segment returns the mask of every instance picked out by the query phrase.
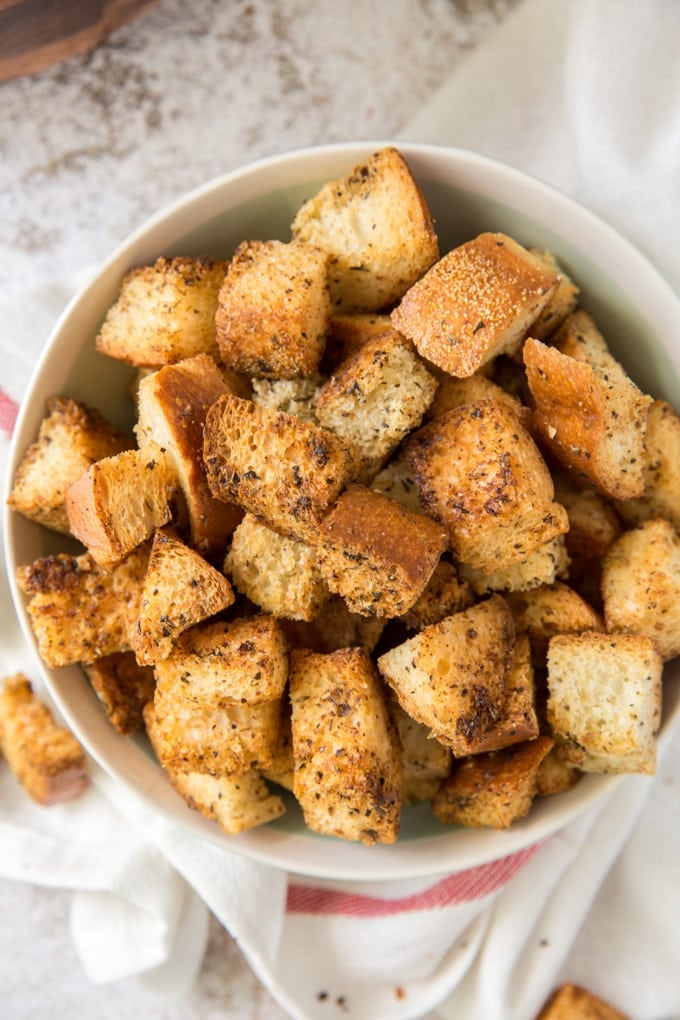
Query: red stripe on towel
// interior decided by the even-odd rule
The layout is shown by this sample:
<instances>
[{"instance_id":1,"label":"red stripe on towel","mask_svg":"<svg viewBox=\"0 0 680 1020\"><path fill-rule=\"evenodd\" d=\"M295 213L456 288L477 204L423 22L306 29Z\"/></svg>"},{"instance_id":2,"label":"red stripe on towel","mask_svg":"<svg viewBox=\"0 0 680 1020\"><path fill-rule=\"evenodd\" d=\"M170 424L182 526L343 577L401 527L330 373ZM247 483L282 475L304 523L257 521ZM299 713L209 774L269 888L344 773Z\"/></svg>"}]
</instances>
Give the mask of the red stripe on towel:
<instances>
[{"instance_id":1,"label":"red stripe on towel","mask_svg":"<svg viewBox=\"0 0 680 1020\"><path fill-rule=\"evenodd\" d=\"M12 433L18 413L18 404L4 393L0 389L0 428L8 437Z\"/></svg>"},{"instance_id":2,"label":"red stripe on towel","mask_svg":"<svg viewBox=\"0 0 680 1020\"><path fill-rule=\"evenodd\" d=\"M293 882L289 883L286 910L291 913L338 915L369 918L434 909L471 902L489 895L505 885L533 856L542 844L538 843L502 859L445 877L420 893L394 899L387 899L298 884Z\"/></svg>"}]
</instances>

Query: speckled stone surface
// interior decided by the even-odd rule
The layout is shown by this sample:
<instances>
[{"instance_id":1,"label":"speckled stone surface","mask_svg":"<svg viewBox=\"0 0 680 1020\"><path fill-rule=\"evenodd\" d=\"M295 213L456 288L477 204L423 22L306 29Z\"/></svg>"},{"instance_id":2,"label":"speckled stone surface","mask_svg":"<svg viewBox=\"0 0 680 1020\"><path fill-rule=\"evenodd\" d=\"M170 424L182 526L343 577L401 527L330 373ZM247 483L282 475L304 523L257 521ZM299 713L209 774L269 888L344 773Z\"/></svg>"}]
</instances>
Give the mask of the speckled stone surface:
<instances>
[{"instance_id":1,"label":"speckled stone surface","mask_svg":"<svg viewBox=\"0 0 680 1020\"><path fill-rule=\"evenodd\" d=\"M335 141L390 138L396 135L472 47L479 45L518 0L286 0L162 0L154 9L110 37L99 49L33 76L0 85L0 291L21 293L46 279L68 277L103 260L132 229L180 194L214 176L257 158L291 149ZM285 1015L252 974L231 937L213 921L203 969L189 998L178 1004L160 1001L133 979L104 987L90 986L72 947L68 929L69 893L0 882L0 1016L5 1020L138 1020L281 1020Z\"/></svg>"}]
</instances>

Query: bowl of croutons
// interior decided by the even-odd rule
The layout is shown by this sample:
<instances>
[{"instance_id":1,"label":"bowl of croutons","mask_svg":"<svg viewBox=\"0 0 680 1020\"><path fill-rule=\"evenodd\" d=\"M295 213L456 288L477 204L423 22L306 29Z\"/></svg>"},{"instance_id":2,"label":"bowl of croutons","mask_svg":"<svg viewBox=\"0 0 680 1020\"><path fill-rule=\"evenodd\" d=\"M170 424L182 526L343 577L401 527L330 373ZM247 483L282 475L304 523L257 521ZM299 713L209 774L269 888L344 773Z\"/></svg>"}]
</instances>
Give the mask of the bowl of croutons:
<instances>
[{"instance_id":1,"label":"bowl of croutons","mask_svg":"<svg viewBox=\"0 0 680 1020\"><path fill-rule=\"evenodd\" d=\"M629 774L651 775L680 708L680 522L680 306L669 286L630 244L574 201L516 170L463 150L363 142L312 149L265 160L207 184L150 220L123 245L63 313L36 369L14 433L5 524L7 562L17 610L55 706L95 760L152 809L224 848L312 876L361 879L419 876L469 868L533 846L600 800Z\"/></svg>"}]
</instances>

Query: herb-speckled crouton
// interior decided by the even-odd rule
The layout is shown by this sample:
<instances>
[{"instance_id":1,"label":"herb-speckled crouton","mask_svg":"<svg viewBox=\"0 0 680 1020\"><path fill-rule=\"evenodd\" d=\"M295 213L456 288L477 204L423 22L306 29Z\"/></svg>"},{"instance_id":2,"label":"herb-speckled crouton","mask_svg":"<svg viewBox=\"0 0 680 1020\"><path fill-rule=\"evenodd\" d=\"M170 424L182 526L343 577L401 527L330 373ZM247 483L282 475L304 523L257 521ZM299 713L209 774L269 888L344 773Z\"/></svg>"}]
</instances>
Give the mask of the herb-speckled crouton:
<instances>
[{"instance_id":1,"label":"herb-speckled crouton","mask_svg":"<svg viewBox=\"0 0 680 1020\"><path fill-rule=\"evenodd\" d=\"M558 581L552 584L542 585L528 591L507 594L506 599L511 611L518 633L527 633L531 644L534 661L537 665L544 664L550 638L559 633L578 633L584 631L604 631L604 623L598 612L575 591L564 583Z\"/></svg>"},{"instance_id":2,"label":"herb-speckled crouton","mask_svg":"<svg viewBox=\"0 0 680 1020\"><path fill-rule=\"evenodd\" d=\"M84 670L93 689L103 706L107 717L117 732L127 735L135 732L143 726L143 709L153 698L155 680L152 667L139 666L132 651L115 653L98 658L94 662L83 664Z\"/></svg>"},{"instance_id":3,"label":"herb-speckled crouton","mask_svg":"<svg viewBox=\"0 0 680 1020\"><path fill-rule=\"evenodd\" d=\"M530 252L536 258L550 271L558 275L558 285L540 314L530 327L530 335L536 339L545 340L552 336L562 323L576 308L580 291L576 285L565 272L551 252L538 249L531 247Z\"/></svg>"},{"instance_id":4,"label":"herb-speckled crouton","mask_svg":"<svg viewBox=\"0 0 680 1020\"><path fill-rule=\"evenodd\" d=\"M531 552L524 560L492 573L482 573L464 564L460 566L461 577L466 580L477 595L482 595L493 591L510 592L528 591L539 586L553 583L556 578L564 578L568 575L569 563L564 535L558 535Z\"/></svg>"},{"instance_id":5,"label":"herb-speckled crouton","mask_svg":"<svg viewBox=\"0 0 680 1020\"><path fill-rule=\"evenodd\" d=\"M432 798L442 781L450 774L453 760L451 750L446 747L433 737L428 727L412 719L401 707L395 697L391 695L388 702L391 716L395 724L401 745L404 771L403 786L403 804L410 804L428 800Z\"/></svg>"},{"instance_id":6,"label":"herb-speckled crouton","mask_svg":"<svg viewBox=\"0 0 680 1020\"><path fill-rule=\"evenodd\" d=\"M680 418L668 402L655 400L650 406L648 411L643 470L644 494L638 498L616 501L615 506L617 511L628 524L638 524L646 520L659 517L669 520L676 530L680 530Z\"/></svg>"},{"instance_id":7,"label":"herb-speckled crouton","mask_svg":"<svg viewBox=\"0 0 680 1020\"><path fill-rule=\"evenodd\" d=\"M564 985L555 992L543 1008L536 1020L628 1020L627 1016L617 1010L605 1001L579 986L570 983Z\"/></svg>"}]
</instances>

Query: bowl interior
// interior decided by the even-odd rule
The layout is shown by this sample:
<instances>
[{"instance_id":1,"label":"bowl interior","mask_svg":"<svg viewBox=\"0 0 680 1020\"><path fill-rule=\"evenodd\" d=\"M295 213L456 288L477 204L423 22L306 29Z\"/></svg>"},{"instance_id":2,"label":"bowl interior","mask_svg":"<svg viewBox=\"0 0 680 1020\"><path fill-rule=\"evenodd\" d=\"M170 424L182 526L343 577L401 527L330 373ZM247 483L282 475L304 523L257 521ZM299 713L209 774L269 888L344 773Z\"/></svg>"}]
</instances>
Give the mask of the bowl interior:
<instances>
[{"instance_id":1,"label":"bowl interior","mask_svg":"<svg viewBox=\"0 0 680 1020\"><path fill-rule=\"evenodd\" d=\"M582 302L595 317L612 350L643 390L680 406L680 349L672 342L680 308L671 290L639 253L602 222L558 192L514 170L465 151L400 144L435 217L442 252L484 230L504 231L522 243L550 249L582 290ZM209 183L150 220L124 244L66 310L57 325L34 374L17 423L9 467L9 482L26 447L34 440L48 395L62 393L92 404L119 426L131 425L134 413L127 389L132 370L95 352L93 341L104 314L117 295L121 277L130 266L177 254L228 258L243 239L289 238L294 211L327 180L342 174L383 144L379 142L302 151L262 162ZM274 823L231 838L188 807L173 790L142 739L119 737L108 723L83 674L76 666L53 671L39 664L40 673L59 710L94 758L155 810L221 846L302 874L341 879L395 879L466 869L523 848L557 830L623 781L621 777L587 776L570 792L536 802L529 816L506 833L443 826L434 819L427 804L405 808L400 841L393 847L365 847L315 835L308 831L291 796L285 817ZM13 581L16 566L67 547L64 539L5 510L5 539L10 587L28 644L35 648L22 597ZM665 678L664 739L680 710L680 667L668 665Z\"/></svg>"}]
</instances>

